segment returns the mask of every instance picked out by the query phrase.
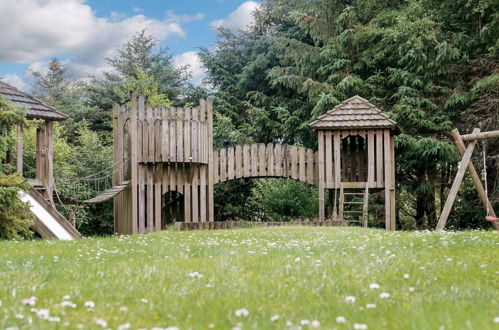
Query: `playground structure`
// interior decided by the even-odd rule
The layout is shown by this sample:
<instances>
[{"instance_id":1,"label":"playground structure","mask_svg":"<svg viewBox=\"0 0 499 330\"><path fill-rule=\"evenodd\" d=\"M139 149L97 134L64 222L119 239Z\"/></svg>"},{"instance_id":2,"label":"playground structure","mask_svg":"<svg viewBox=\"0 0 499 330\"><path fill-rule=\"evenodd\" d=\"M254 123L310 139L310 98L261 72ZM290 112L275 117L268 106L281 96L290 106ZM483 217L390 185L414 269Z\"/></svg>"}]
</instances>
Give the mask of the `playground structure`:
<instances>
[{"instance_id":1,"label":"playground structure","mask_svg":"<svg viewBox=\"0 0 499 330\"><path fill-rule=\"evenodd\" d=\"M348 99L311 123L310 127L318 133L318 151L290 145L272 144L255 144L224 148L219 150L213 150L213 100L201 100L198 108L153 108L146 105L144 97L134 98L129 109L124 106L114 105L113 110L114 150L114 162L118 170L113 173L113 188L90 201L95 203L114 198L115 233L131 234L159 231L168 223L175 222L178 228L218 228L219 222L214 222L214 209L213 186L218 183L234 179L279 177L297 180L319 186L319 223L328 220L337 224L355 222L367 226L369 192L384 190L385 202L385 226L387 230L395 230L395 174L393 136L399 132L397 124L368 101L358 96ZM330 190L330 207L326 216L325 203L325 189ZM348 218L349 214L359 214L360 218ZM352 208L357 204L362 205L361 211ZM339 199L333 198L339 190Z\"/></svg>"},{"instance_id":2,"label":"playground structure","mask_svg":"<svg viewBox=\"0 0 499 330\"><path fill-rule=\"evenodd\" d=\"M54 191L53 161L54 143L53 139L54 133L54 122L67 119L67 116L58 112L53 108L36 99L29 95L18 90L14 87L0 81L0 96L4 97L14 105L25 109L27 120L37 120L36 135L36 166L34 178L28 178L28 181L33 187L29 192L19 192L19 198L24 202L30 202L30 210L33 214L35 218L34 230L39 233L42 238L49 238L70 239L82 236L61 214L56 211L53 199ZM16 172L23 174L24 157L23 150L23 127L17 127Z\"/></svg>"},{"instance_id":3,"label":"playground structure","mask_svg":"<svg viewBox=\"0 0 499 330\"><path fill-rule=\"evenodd\" d=\"M449 215L467 169L468 171L477 191L479 197L484 207L487 211L486 220L490 221L496 230L499 230L499 224L498 219L488 198L486 173L485 150L483 152L484 163L483 165L484 169L485 189L476 170L471 160L472 155L478 140L484 140L488 139L499 138L499 131L481 132L479 128L475 128L471 134L461 136L457 129L454 129L451 133L454 139L457 148L462 157L459 168L448 196L438 222L436 228L438 230L444 230ZM467 146L463 143L469 141Z\"/></svg>"}]
</instances>

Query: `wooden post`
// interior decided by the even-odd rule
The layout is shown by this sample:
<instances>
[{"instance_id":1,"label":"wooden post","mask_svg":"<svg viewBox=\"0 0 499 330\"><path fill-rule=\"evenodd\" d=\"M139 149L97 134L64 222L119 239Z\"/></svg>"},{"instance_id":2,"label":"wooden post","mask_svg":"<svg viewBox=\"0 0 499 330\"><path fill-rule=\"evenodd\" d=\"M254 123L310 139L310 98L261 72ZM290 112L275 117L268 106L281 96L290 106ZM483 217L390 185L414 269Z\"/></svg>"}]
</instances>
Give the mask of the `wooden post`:
<instances>
[{"instance_id":1,"label":"wooden post","mask_svg":"<svg viewBox=\"0 0 499 330\"><path fill-rule=\"evenodd\" d=\"M17 140L16 161L16 170L19 174L23 175L23 139L24 133L23 128L22 126L18 126L17 133Z\"/></svg>"},{"instance_id":2,"label":"wooden post","mask_svg":"<svg viewBox=\"0 0 499 330\"><path fill-rule=\"evenodd\" d=\"M489 209L491 215L496 218L497 217L494 211L483 186L479 176L472 162L470 162L467 168L474 184L476 188L480 199L484 207ZM466 150L462 137L457 129L453 129L451 133L454 139L458 150L463 157ZM499 222L491 222L496 230L499 230Z\"/></svg>"},{"instance_id":3,"label":"wooden post","mask_svg":"<svg viewBox=\"0 0 499 330\"><path fill-rule=\"evenodd\" d=\"M440 230L444 229L447 220L451 209L456 198L466 170L470 162L473 151L478 140L473 140L475 141L470 142L466 149L451 189L439 219L436 229ZM475 134L480 132L481 129L475 128L473 132Z\"/></svg>"},{"instance_id":4,"label":"wooden post","mask_svg":"<svg viewBox=\"0 0 499 330\"><path fill-rule=\"evenodd\" d=\"M325 220L324 197L325 180L324 175L324 134L321 129L318 133L318 172L319 200L319 218L320 222Z\"/></svg>"},{"instance_id":5,"label":"wooden post","mask_svg":"<svg viewBox=\"0 0 499 330\"><path fill-rule=\"evenodd\" d=\"M131 201L132 205L131 219L126 219L130 222L131 228L131 233L134 234L138 233L138 196L137 198L138 190L138 156L137 125L137 116L138 108L137 99L134 95L132 98L132 103L130 117L130 126L129 124L131 145L130 160L129 159L131 170L131 185L132 197ZM143 102L143 98L141 98L141 102Z\"/></svg>"},{"instance_id":6,"label":"wooden post","mask_svg":"<svg viewBox=\"0 0 499 330\"><path fill-rule=\"evenodd\" d=\"M208 192L207 191L208 205L208 221L213 223L214 219L214 188L213 190L214 181L213 170L214 172L213 155L213 98L208 98L206 107L207 111L208 147L208 179L207 186Z\"/></svg>"},{"instance_id":7,"label":"wooden post","mask_svg":"<svg viewBox=\"0 0 499 330\"><path fill-rule=\"evenodd\" d=\"M43 122L38 125L36 132L36 179L44 184L45 180L44 174L45 176L46 154L47 150L46 149L46 141L45 137L46 133L46 124Z\"/></svg>"},{"instance_id":8,"label":"wooden post","mask_svg":"<svg viewBox=\"0 0 499 330\"><path fill-rule=\"evenodd\" d=\"M386 128L383 132L384 138L384 148L383 152L384 166L384 172L385 178L384 182L385 198L385 226L386 230L394 230L391 225L392 221L391 218L396 215L392 213L392 209L391 204L392 200L391 196L392 176L392 164L390 140L391 139L390 130Z\"/></svg>"}]
</instances>

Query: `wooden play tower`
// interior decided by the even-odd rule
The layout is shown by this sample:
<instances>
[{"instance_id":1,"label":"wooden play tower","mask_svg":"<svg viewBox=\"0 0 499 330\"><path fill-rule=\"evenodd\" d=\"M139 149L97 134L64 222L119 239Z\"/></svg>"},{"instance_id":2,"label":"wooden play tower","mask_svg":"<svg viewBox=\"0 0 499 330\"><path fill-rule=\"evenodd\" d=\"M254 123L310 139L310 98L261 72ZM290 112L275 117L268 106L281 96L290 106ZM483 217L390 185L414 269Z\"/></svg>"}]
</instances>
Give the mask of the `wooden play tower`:
<instances>
[{"instance_id":1,"label":"wooden play tower","mask_svg":"<svg viewBox=\"0 0 499 330\"><path fill-rule=\"evenodd\" d=\"M248 178L289 178L319 186L319 222L334 224L358 222L367 227L368 196L370 191L384 190L386 230L395 230L395 189L393 136L398 133L397 124L365 99L355 96L345 101L313 122L310 127L318 133L318 151L290 145L278 144L256 144L231 147L213 150L213 114L212 99L201 100L199 106L194 108L154 108L147 106L143 97L132 100L131 107L115 105L113 109L114 144L114 162L117 169L113 175L113 189L107 193L107 197L114 197L115 232L122 234L146 233L160 230L170 223L181 224L181 228L224 228L223 223L214 222L214 207L213 190L214 184L235 179ZM336 204L335 191L339 192L339 209L331 207L326 217L324 196L326 189L330 191L330 205ZM363 215L357 220L348 219L347 213L359 212ZM362 211L354 211L350 204L362 205ZM349 198L361 195L361 200Z\"/></svg>"},{"instance_id":2,"label":"wooden play tower","mask_svg":"<svg viewBox=\"0 0 499 330\"><path fill-rule=\"evenodd\" d=\"M395 230L395 157L393 135L399 133L398 124L368 101L358 96L350 98L318 118L309 125L318 135L318 179L317 184L319 188L319 220L325 220L325 190L329 190L330 204L329 218L345 222L359 222L367 228L369 192L384 190L385 206L385 229L390 230ZM345 208L358 204L362 208ZM335 197L339 189L339 202ZM349 219L349 213L355 216ZM360 218L354 218L357 213ZM335 207L338 202L339 208Z\"/></svg>"}]
</instances>

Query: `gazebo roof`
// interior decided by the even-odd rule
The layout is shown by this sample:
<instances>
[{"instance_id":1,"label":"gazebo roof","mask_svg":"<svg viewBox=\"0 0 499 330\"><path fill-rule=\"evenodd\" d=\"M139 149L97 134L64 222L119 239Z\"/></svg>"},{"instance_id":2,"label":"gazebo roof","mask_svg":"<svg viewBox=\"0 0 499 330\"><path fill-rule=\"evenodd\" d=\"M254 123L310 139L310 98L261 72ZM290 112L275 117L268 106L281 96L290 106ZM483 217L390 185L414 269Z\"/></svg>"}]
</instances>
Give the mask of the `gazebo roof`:
<instances>
[{"instance_id":1,"label":"gazebo roof","mask_svg":"<svg viewBox=\"0 0 499 330\"><path fill-rule=\"evenodd\" d=\"M312 129L331 130L354 129L367 129L388 128L393 130L398 134L400 130L396 122L368 101L359 96L355 96L346 100L331 110L320 116L316 120L309 124Z\"/></svg>"},{"instance_id":2,"label":"gazebo roof","mask_svg":"<svg viewBox=\"0 0 499 330\"><path fill-rule=\"evenodd\" d=\"M48 120L59 121L64 120L68 118L67 116L55 110L54 108L47 105L46 104L30 95L20 91L16 88L4 82L0 81L0 95L11 102L15 106L24 107L26 110L26 117L29 119L44 119Z\"/></svg>"}]
</instances>

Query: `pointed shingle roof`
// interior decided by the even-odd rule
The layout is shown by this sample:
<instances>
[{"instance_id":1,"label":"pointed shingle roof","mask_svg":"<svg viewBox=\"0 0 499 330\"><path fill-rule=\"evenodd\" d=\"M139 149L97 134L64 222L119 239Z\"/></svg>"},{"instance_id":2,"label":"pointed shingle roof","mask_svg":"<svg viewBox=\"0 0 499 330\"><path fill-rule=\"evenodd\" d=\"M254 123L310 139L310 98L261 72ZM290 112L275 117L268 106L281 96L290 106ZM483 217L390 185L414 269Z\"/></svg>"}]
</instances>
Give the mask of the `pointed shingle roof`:
<instances>
[{"instance_id":1,"label":"pointed shingle roof","mask_svg":"<svg viewBox=\"0 0 499 330\"><path fill-rule=\"evenodd\" d=\"M360 96L355 96L346 100L331 110L320 116L316 120L308 125L314 130L321 129L335 130L346 129L386 128L392 129L397 133L400 133L397 123L368 101Z\"/></svg>"},{"instance_id":2,"label":"pointed shingle roof","mask_svg":"<svg viewBox=\"0 0 499 330\"><path fill-rule=\"evenodd\" d=\"M26 109L26 117L29 119L45 119L57 121L64 120L68 118L67 116L57 111L53 108L47 105L46 104L30 95L20 91L16 88L4 82L0 81L0 95L11 102L15 106L22 107Z\"/></svg>"}]
</instances>

